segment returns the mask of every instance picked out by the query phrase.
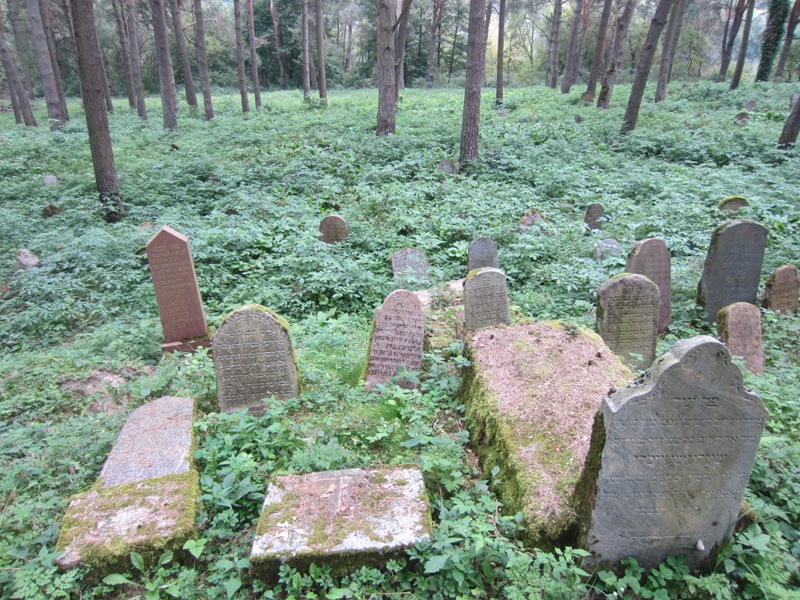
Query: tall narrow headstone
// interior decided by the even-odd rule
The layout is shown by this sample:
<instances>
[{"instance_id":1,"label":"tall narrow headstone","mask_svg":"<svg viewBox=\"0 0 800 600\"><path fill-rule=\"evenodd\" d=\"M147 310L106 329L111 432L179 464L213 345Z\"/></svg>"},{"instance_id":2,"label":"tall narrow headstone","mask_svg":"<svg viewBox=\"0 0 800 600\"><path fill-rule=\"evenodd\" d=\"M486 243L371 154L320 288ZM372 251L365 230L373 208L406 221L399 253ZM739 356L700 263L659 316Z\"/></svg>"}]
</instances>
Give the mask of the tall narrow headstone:
<instances>
[{"instance_id":1,"label":"tall narrow headstone","mask_svg":"<svg viewBox=\"0 0 800 600\"><path fill-rule=\"evenodd\" d=\"M479 237L470 244L468 252L468 272L475 269L488 267L495 268L499 268L498 253L497 245L494 241L487 237Z\"/></svg>"},{"instance_id":2,"label":"tall narrow headstone","mask_svg":"<svg viewBox=\"0 0 800 600\"><path fill-rule=\"evenodd\" d=\"M656 238L647 238L636 243L627 258L625 270L626 272L645 276L656 284L659 290L660 297L659 312L659 324L658 331L662 333L666 332L671 320L671 254L664 241Z\"/></svg>"},{"instance_id":3,"label":"tall narrow headstone","mask_svg":"<svg viewBox=\"0 0 800 600\"><path fill-rule=\"evenodd\" d=\"M716 228L713 232L697 294L697 303L705 308L707 322L715 322L719 309L735 302L746 302L755 304L766 244L767 229L759 223L743 220L733 220Z\"/></svg>"},{"instance_id":4,"label":"tall narrow headstone","mask_svg":"<svg viewBox=\"0 0 800 600\"><path fill-rule=\"evenodd\" d=\"M290 338L288 323L264 307L256 305L248 305L234 311L226 317L213 338L213 351L219 409L224 412L232 412L245 408L255 414L264 409L260 399L273 396L279 399L293 398L299 391L296 365Z\"/></svg>"},{"instance_id":5,"label":"tall narrow headstone","mask_svg":"<svg viewBox=\"0 0 800 600\"><path fill-rule=\"evenodd\" d=\"M798 310L798 293L800 286L798 279L797 268L793 265L783 265L774 271L768 278L765 285L764 299L763 304L769 310L786 314L796 314Z\"/></svg>"},{"instance_id":6,"label":"tall narrow headstone","mask_svg":"<svg viewBox=\"0 0 800 600\"><path fill-rule=\"evenodd\" d=\"M206 343L198 342L196 338L204 338L208 332L202 301L190 249L188 237L165 225L150 239L146 246L148 261L155 292L165 342L162 346L163 351L182 350L191 350Z\"/></svg>"},{"instance_id":7,"label":"tall narrow headstone","mask_svg":"<svg viewBox=\"0 0 800 600\"><path fill-rule=\"evenodd\" d=\"M604 208L602 204L598 203L594 203L589 205L586 212L584 221L590 230L597 230L601 229L602 220L604 213Z\"/></svg>"},{"instance_id":8,"label":"tall narrow headstone","mask_svg":"<svg viewBox=\"0 0 800 600\"><path fill-rule=\"evenodd\" d=\"M428 282L429 276L428 272L429 266L425 253L418 249L413 247L406 247L396 252L391 258L391 262L394 276L397 283L404 287L415 287L415 284L423 284Z\"/></svg>"},{"instance_id":9,"label":"tall narrow headstone","mask_svg":"<svg viewBox=\"0 0 800 600\"><path fill-rule=\"evenodd\" d=\"M721 309L718 314L717 325L718 337L727 347L731 354L743 358L747 369L753 373L762 373L764 369L764 360L762 344L761 312L759 308L754 305L743 302L739 302L727 306Z\"/></svg>"},{"instance_id":10,"label":"tall narrow headstone","mask_svg":"<svg viewBox=\"0 0 800 600\"><path fill-rule=\"evenodd\" d=\"M321 235L320 240L326 243L331 244L336 243L345 239L349 238L349 230L347 225L343 218L337 215L331 215L322 219L319 228Z\"/></svg>"},{"instance_id":11,"label":"tall narrow headstone","mask_svg":"<svg viewBox=\"0 0 800 600\"><path fill-rule=\"evenodd\" d=\"M734 529L767 414L760 397L745 391L741 374L724 345L708 336L700 336L676 343L669 352L658 359L645 377L609 393L604 399L596 417L590 448L577 492L581 544L591 552L589 567L633 556L643 568L653 568L669 555L685 554L692 570L715 558L712 553L719 549Z\"/></svg>"},{"instance_id":12,"label":"tall narrow headstone","mask_svg":"<svg viewBox=\"0 0 800 600\"><path fill-rule=\"evenodd\" d=\"M481 268L469 273L464 285L464 304L465 324L467 331L472 331L480 328L511 323L508 294L505 275L501 270L493 268Z\"/></svg>"},{"instance_id":13,"label":"tall narrow headstone","mask_svg":"<svg viewBox=\"0 0 800 600\"><path fill-rule=\"evenodd\" d=\"M660 295L656 284L643 275L623 273L605 282L599 289L596 314L598 332L610 349L621 358L626 365L636 369L647 369L655 358L658 324Z\"/></svg>"},{"instance_id":14,"label":"tall narrow headstone","mask_svg":"<svg viewBox=\"0 0 800 600\"><path fill-rule=\"evenodd\" d=\"M420 372L421 368L425 331L425 317L421 302L414 293L406 290L395 290L387 296L382 306L376 309L372 336L369 344L366 380L368 390L378 384L388 382L396 375L399 368L403 367L408 371ZM406 387L415 387L411 384L407 383Z\"/></svg>"}]
</instances>

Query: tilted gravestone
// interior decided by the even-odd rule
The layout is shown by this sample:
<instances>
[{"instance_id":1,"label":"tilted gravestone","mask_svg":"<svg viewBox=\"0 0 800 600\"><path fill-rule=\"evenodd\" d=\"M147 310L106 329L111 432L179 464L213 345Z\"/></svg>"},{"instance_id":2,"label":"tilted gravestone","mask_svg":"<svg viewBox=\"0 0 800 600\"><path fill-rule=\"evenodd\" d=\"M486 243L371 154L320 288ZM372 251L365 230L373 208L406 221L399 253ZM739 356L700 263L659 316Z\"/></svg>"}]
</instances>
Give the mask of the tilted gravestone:
<instances>
[{"instance_id":1,"label":"tilted gravestone","mask_svg":"<svg viewBox=\"0 0 800 600\"><path fill-rule=\"evenodd\" d=\"M751 221L741 220L733 220L716 228L713 232L697 293L697 303L705 308L707 322L715 322L719 309L735 302L746 302L754 304L756 300L768 231L762 224Z\"/></svg>"},{"instance_id":2,"label":"tilted gravestone","mask_svg":"<svg viewBox=\"0 0 800 600\"><path fill-rule=\"evenodd\" d=\"M762 342L761 311L755 305L743 302L738 302L722 308L718 313L717 324L718 337L727 347L731 354L743 358L747 369L753 373L762 373L764 369L764 360Z\"/></svg>"},{"instance_id":3,"label":"tilted gravestone","mask_svg":"<svg viewBox=\"0 0 800 600\"><path fill-rule=\"evenodd\" d=\"M429 266L425 253L416 248L411 247L407 247L398 251L391 257L391 261L394 277L398 284L404 287L412 287L417 284L427 283L429 276L428 272Z\"/></svg>"},{"instance_id":4,"label":"tilted gravestone","mask_svg":"<svg viewBox=\"0 0 800 600\"><path fill-rule=\"evenodd\" d=\"M744 208L749 206L749 202L743 196L728 196L722 199L718 206L719 210L725 212L734 213Z\"/></svg>"},{"instance_id":5,"label":"tilted gravestone","mask_svg":"<svg viewBox=\"0 0 800 600\"><path fill-rule=\"evenodd\" d=\"M655 358L658 326L660 295L656 284L643 275L623 273L605 282L598 291L596 315L598 332L610 349L621 358L627 366L637 369L647 369Z\"/></svg>"},{"instance_id":6,"label":"tilted gravestone","mask_svg":"<svg viewBox=\"0 0 800 600\"><path fill-rule=\"evenodd\" d=\"M421 368L425 331L425 316L421 302L415 294L406 290L395 290L387 296L382 306L376 310L372 334L369 347L366 377L366 388L371 388L378 384L389 382L396 374L399 368L403 367L408 371L419 372ZM414 387L407 383L406 387Z\"/></svg>"},{"instance_id":7,"label":"tilted gravestone","mask_svg":"<svg viewBox=\"0 0 800 600\"><path fill-rule=\"evenodd\" d=\"M627 258L625 270L626 272L645 276L656 284L659 290L660 297L659 314L659 324L658 331L662 333L666 332L671 320L671 254L664 241L656 238L647 238L636 243Z\"/></svg>"},{"instance_id":8,"label":"tilted gravestone","mask_svg":"<svg viewBox=\"0 0 800 600\"><path fill-rule=\"evenodd\" d=\"M576 494L580 524L580 544L592 553L588 561L590 567L633 556L643 568L653 568L669 555L686 554L691 570L714 558L713 554L731 534L737 519L767 414L760 397L745 391L741 374L724 345L707 335L678 342L656 361L646 376L624 387L612 390L603 400L595 420L590 449Z\"/></svg>"},{"instance_id":9,"label":"tilted gravestone","mask_svg":"<svg viewBox=\"0 0 800 600\"><path fill-rule=\"evenodd\" d=\"M471 271L468 275L464 285L464 309L466 330L471 331L485 327L511 323L508 294L505 275L501 270L493 268L483 268Z\"/></svg>"},{"instance_id":10,"label":"tilted gravestone","mask_svg":"<svg viewBox=\"0 0 800 600\"><path fill-rule=\"evenodd\" d=\"M602 204L598 203L592 203L587 209L584 219L585 224L592 230L597 230L601 229L602 220L604 213L604 208Z\"/></svg>"},{"instance_id":11,"label":"tilted gravestone","mask_svg":"<svg viewBox=\"0 0 800 600\"><path fill-rule=\"evenodd\" d=\"M295 398L299 391L296 365L287 322L264 307L256 305L248 305L235 310L226 317L213 338L213 351L219 409L224 412L233 412L245 408L255 414L264 409L261 399L273 396L279 399Z\"/></svg>"},{"instance_id":12,"label":"tilted gravestone","mask_svg":"<svg viewBox=\"0 0 800 600\"><path fill-rule=\"evenodd\" d=\"M800 286L798 279L797 268L793 265L783 265L774 271L766 280L763 304L769 310L786 314L796 314L798 310L798 293Z\"/></svg>"},{"instance_id":13,"label":"tilted gravestone","mask_svg":"<svg viewBox=\"0 0 800 600\"><path fill-rule=\"evenodd\" d=\"M498 253L497 245L494 241L487 237L479 237L470 244L468 252L468 272L478 268L483 268L488 267L495 268L499 268Z\"/></svg>"},{"instance_id":14,"label":"tilted gravestone","mask_svg":"<svg viewBox=\"0 0 800 600\"><path fill-rule=\"evenodd\" d=\"M348 227L343 218L337 215L331 215L322 219L320 223L319 230L321 234L320 240L326 243L331 244L336 243L345 239L349 238L349 232Z\"/></svg>"},{"instance_id":15,"label":"tilted gravestone","mask_svg":"<svg viewBox=\"0 0 800 600\"><path fill-rule=\"evenodd\" d=\"M195 349L199 345L207 345L207 341L197 339L207 337L208 330L196 274L187 237L168 226L164 226L149 240L146 246L147 257L156 297L164 338L163 351L181 350L188 351Z\"/></svg>"}]
</instances>

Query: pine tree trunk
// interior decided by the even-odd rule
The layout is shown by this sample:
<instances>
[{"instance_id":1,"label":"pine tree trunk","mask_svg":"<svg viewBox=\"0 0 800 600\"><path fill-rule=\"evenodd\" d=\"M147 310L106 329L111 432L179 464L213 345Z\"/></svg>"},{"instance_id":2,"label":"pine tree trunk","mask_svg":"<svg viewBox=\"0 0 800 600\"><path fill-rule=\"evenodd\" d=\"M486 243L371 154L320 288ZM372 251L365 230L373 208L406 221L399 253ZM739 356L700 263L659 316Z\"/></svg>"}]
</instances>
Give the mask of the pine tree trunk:
<instances>
[{"instance_id":1,"label":"pine tree trunk","mask_svg":"<svg viewBox=\"0 0 800 600\"><path fill-rule=\"evenodd\" d=\"M686 0L676 0L671 11L666 33L662 45L662 51L659 69L655 98L655 102L660 102L666 98L667 90L667 85L669 81L674 57L681 28L683 15L687 4Z\"/></svg>"},{"instance_id":2,"label":"pine tree trunk","mask_svg":"<svg viewBox=\"0 0 800 600\"><path fill-rule=\"evenodd\" d=\"M787 148L795 145L800 131L800 101L795 102L785 123L778 141L778 148Z\"/></svg>"},{"instance_id":3,"label":"pine tree trunk","mask_svg":"<svg viewBox=\"0 0 800 600\"><path fill-rule=\"evenodd\" d=\"M583 0L575 0L575 9L571 26L571 35L568 50L567 59L561 86L561 93L569 93L578 69L579 53L579 37L583 6Z\"/></svg>"},{"instance_id":4,"label":"pine tree trunk","mask_svg":"<svg viewBox=\"0 0 800 600\"><path fill-rule=\"evenodd\" d=\"M788 19L786 32L773 79L773 81L779 81L783 75L786 61L792 44L794 31L800 19L800 0L795 0Z\"/></svg>"},{"instance_id":5,"label":"pine tree trunk","mask_svg":"<svg viewBox=\"0 0 800 600\"><path fill-rule=\"evenodd\" d=\"M114 112L113 99L111 93L104 61L102 57L102 53L98 50L100 58L99 68L101 72L102 76L103 90L106 107L107 112L112 113ZM97 43L99 50L99 39Z\"/></svg>"},{"instance_id":6,"label":"pine tree trunk","mask_svg":"<svg viewBox=\"0 0 800 600\"><path fill-rule=\"evenodd\" d=\"M558 61L559 38L563 6L561 0L554 0L554 5L553 14L551 18L548 42L548 53L546 77L546 85L551 88L556 89L559 74Z\"/></svg>"},{"instance_id":7,"label":"pine tree trunk","mask_svg":"<svg viewBox=\"0 0 800 600\"><path fill-rule=\"evenodd\" d=\"M308 0L301 0L301 36L303 76L303 96L305 102L310 102L311 81L310 80L310 45L308 25Z\"/></svg>"},{"instance_id":8,"label":"pine tree trunk","mask_svg":"<svg viewBox=\"0 0 800 600\"><path fill-rule=\"evenodd\" d=\"M467 52L467 62L465 94L462 117L462 125L459 162L462 166L478 158L479 152L479 137L481 92L484 81L485 55L485 45L483 28L485 15L485 6L482 0L470 0Z\"/></svg>"},{"instance_id":9,"label":"pine tree trunk","mask_svg":"<svg viewBox=\"0 0 800 600\"><path fill-rule=\"evenodd\" d=\"M170 9L172 17L174 35L176 40L176 47L184 83L186 100L192 110L197 110L198 104L195 87L192 74L183 31L181 12L181 6L178 0L170 0Z\"/></svg>"},{"instance_id":10,"label":"pine tree trunk","mask_svg":"<svg viewBox=\"0 0 800 600\"><path fill-rule=\"evenodd\" d=\"M195 33L198 68L204 103L204 112L205 120L212 120L214 116L210 84L205 37L204 19L202 5L202 0L193 0L194 18L194 27Z\"/></svg>"},{"instance_id":11,"label":"pine tree trunk","mask_svg":"<svg viewBox=\"0 0 800 600\"><path fill-rule=\"evenodd\" d=\"M597 108L606 109L609 107L615 83L616 76L616 72L621 66L624 50L624 45L626 40L629 27L634 13L637 0L627 0L623 13L618 19L611 59L605 73L597 103Z\"/></svg>"},{"instance_id":12,"label":"pine tree trunk","mask_svg":"<svg viewBox=\"0 0 800 600\"><path fill-rule=\"evenodd\" d=\"M742 38L738 57L731 83L728 90L733 90L737 89L740 83L747 54L751 27L752 26L755 4L755 0L749 0L742 34Z\"/></svg>"},{"instance_id":13,"label":"pine tree trunk","mask_svg":"<svg viewBox=\"0 0 800 600\"><path fill-rule=\"evenodd\" d=\"M345 56L344 71L347 72L350 70L352 62L352 47L353 29L353 25L352 21L347 24L347 42L345 52Z\"/></svg>"},{"instance_id":14,"label":"pine tree trunk","mask_svg":"<svg viewBox=\"0 0 800 600\"><path fill-rule=\"evenodd\" d=\"M378 108L376 134L381 135L393 134L396 130L396 113L395 72L394 64L395 56L395 40L394 23L396 16L396 7L395 0L377 0L377 51L376 82L378 89Z\"/></svg>"},{"instance_id":15,"label":"pine tree trunk","mask_svg":"<svg viewBox=\"0 0 800 600\"><path fill-rule=\"evenodd\" d=\"M15 117L17 124L24 120L25 126L36 126L37 124L32 112L30 103L21 82L5 38L2 9L0 4L0 55L8 84L9 90L15 110Z\"/></svg>"},{"instance_id":16,"label":"pine tree trunk","mask_svg":"<svg viewBox=\"0 0 800 600\"><path fill-rule=\"evenodd\" d=\"M587 89L581 97L581 102L593 102L597 83L604 59L608 29L613 0L605 0L598 29L597 41L592 62Z\"/></svg>"},{"instance_id":17,"label":"pine tree trunk","mask_svg":"<svg viewBox=\"0 0 800 600\"><path fill-rule=\"evenodd\" d=\"M136 96L131 61L130 48L121 4L121 0L112 0L112 5L115 17L116 27L122 54L126 77L126 89L131 110L136 108Z\"/></svg>"},{"instance_id":18,"label":"pine tree trunk","mask_svg":"<svg viewBox=\"0 0 800 600\"><path fill-rule=\"evenodd\" d=\"M761 54L756 76L755 81L768 81L770 76L777 51L784 33L784 29L789 11L789 0L770 0L767 22L762 38Z\"/></svg>"},{"instance_id":19,"label":"pine tree trunk","mask_svg":"<svg viewBox=\"0 0 800 600\"><path fill-rule=\"evenodd\" d=\"M103 74L100 68L102 63L95 26L92 0L71 0L73 7L73 22L78 58L78 63L92 159L96 182L105 219L111 223L120 220L125 209L122 199L110 136L108 120L103 98Z\"/></svg>"},{"instance_id":20,"label":"pine tree trunk","mask_svg":"<svg viewBox=\"0 0 800 600\"><path fill-rule=\"evenodd\" d=\"M315 53L314 42L314 35L315 27L314 23L315 19L313 18L311 0L307 0L308 20L307 31L309 47L309 60L310 90L313 91L317 91L318 87Z\"/></svg>"},{"instance_id":21,"label":"pine tree trunk","mask_svg":"<svg viewBox=\"0 0 800 600\"><path fill-rule=\"evenodd\" d=\"M440 28L443 14L443 9L445 0L433 0L433 10L430 29L430 42L428 56L428 68L426 81L427 87L432 87L434 82L437 39L437 32Z\"/></svg>"},{"instance_id":22,"label":"pine tree trunk","mask_svg":"<svg viewBox=\"0 0 800 600\"><path fill-rule=\"evenodd\" d=\"M395 58L395 100L397 100L400 90L404 88L404 78L405 74L404 70L408 27L412 0L403 0L402 4L398 5L399 13L396 23Z\"/></svg>"},{"instance_id":23,"label":"pine tree trunk","mask_svg":"<svg viewBox=\"0 0 800 600\"><path fill-rule=\"evenodd\" d=\"M250 56L251 70L251 76L254 89L255 103L257 109L261 108L262 104L259 78L258 67L258 59L256 43L253 0L247 0L246 11L247 9L248 29Z\"/></svg>"},{"instance_id":24,"label":"pine tree trunk","mask_svg":"<svg viewBox=\"0 0 800 600\"><path fill-rule=\"evenodd\" d=\"M28 61L26 59L26 49L31 46L31 37L27 22L21 12L25 10L23 6L23 0L16 0L13 2L9 0L8 4L9 8L9 21L11 22L12 32L14 39L14 45L20 66L19 73L21 76L21 82L27 94L29 100L34 100L36 96L35 94L34 77L31 73Z\"/></svg>"},{"instance_id":25,"label":"pine tree trunk","mask_svg":"<svg viewBox=\"0 0 800 600\"><path fill-rule=\"evenodd\" d=\"M241 0L234 0L234 24L236 44L236 57L238 77L238 82L241 100L242 112L246 113L250 111L244 60L244 46L242 28Z\"/></svg>"},{"instance_id":26,"label":"pine tree trunk","mask_svg":"<svg viewBox=\"0 0 800 600\"><path fill-rule=\"evenodd\" d=\"M279 67L279 85L281 89L284 89L286 84L286 67L284 58L282 52L283 42L279 22L279 15L275 1L276 0L270 0L270 7L273 27L276 57Z\"/></svg>"},{"instance_id":27,"label":"pine tree trunk","mask_svg":"<svg viewBox=\"0 0 800 600\"><path fill-rule=\"evenodd\" d=\"M44 31L38 0L26 0L26 6L29 18L36 57L38 62L51 130L59 130L69 118L63 113L57 90L56 81Z\"/></svg>"},{"instance_id":28,"label":"pine tree trunk","mask_svg":"<svg viewBox=\"0 0 800 600\"><path fill-rule=\"evenodd\" d=\"M171 62L166 24L165 10L162 0L150 0L151 14L153 26L160 84L160 92L162 104L163 125L164 129L177 129L176 95L174 77Z\"/></svg>"},{"instance_id":29,"label":"pine tree trunk","mask_svg":"<svg viewBox=\"0 0 800 600\"><path fill-rule=\"evenodd\" d=\"M726 30L721 48L721 58L720 69L716 81L721 82L725 81L731 60L736 38L740 28L747 4L746 0L736 0L736 6L734 10L733 17L730 28Z\"/></svg>"},{"instance_id":30,"label":"pine tree trunk","mask_svg":"<svg viewBox=\"0 0 800 600\"><path fill-rule=\"evenodd\" d=\"M53 35L52 26L52 22L48 0L39 0L39 6L45 38L53 70L56 86L56 90L60 105L60 109L65 121L69 120L66 98L60 73L60 67L58 61L58 56Z\"/></svg>"},{"instance_id":31,"label":"pine tree trunk","mask_svg":"<svg viewBox=\"0 0 800 600\"><path fill-rule=\"evenodd\" d=\"M138 115L143 119L147 120L147 109L146 109L144 88L141 73L141 62L139 48L135 9L135 0L126 0L126 12L127 20L128 40L130 48L131 68L136 98L136 104Z\"/></svg>"},{"instance_id":32,"label":"pine tree trunk","mask_svg":"<svg viewBox=\"0 0 800 600\"><path fill-rule=\"evenodd\" d=\"M505 31L506 7L506 0L500 0L498 18L497 62L496 79L496 105L502 105L503 101L504 84L503 71Z\"/></svg>"},{"instance_id":33,"label":"pine tree trunk","mask_svg":"<svg viewBox=\"0 0 800 600\"><path fill-rule=\"evenodd\" d=\"M323 0L316 0L315 5L316 19L317 60L319 73L318 81L319 85L319 95L322 106L327 106L327 84L325 62L326 57L325 52L325 37L323 7Z\"/></svg>"},{"instance_id":34,"label":"pine tree trunk","mask_svg":"<svg viewBox=\"0 0 800 600\"><path fill-rule=\"evenodd\" d=\"M640 57L623 121L621 132L623 134L635 129L641 104L643 97L649 73L654 57L660 36L665 26L671 9L676 0L659 0L655 13L652 18L651 23Z\"/></svg>"}]
</instances>

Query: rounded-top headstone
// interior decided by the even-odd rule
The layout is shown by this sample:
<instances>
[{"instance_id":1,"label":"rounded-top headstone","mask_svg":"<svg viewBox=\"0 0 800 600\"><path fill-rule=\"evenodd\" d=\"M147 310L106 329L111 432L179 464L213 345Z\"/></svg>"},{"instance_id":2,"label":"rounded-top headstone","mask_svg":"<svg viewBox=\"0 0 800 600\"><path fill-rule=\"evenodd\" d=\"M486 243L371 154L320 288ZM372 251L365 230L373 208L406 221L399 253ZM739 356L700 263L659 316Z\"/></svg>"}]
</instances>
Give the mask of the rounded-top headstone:
<instances>
[{"instance_id":1,"label":"rounded-top headstone","mask_svg":"<svg viewBox=\"0 0 800 600\"><path fill-rule=\"evenodd\" d=\"M749 99L745 104L745 109L748 111L754 111L757 105L757 101L754 99Z\"/></svg>"},{"instance_id":2,"label":"rounded-top headstone","mask_svg":"<svg viewBox=\"0 0 800 600\"><path fill-rule=\"evenodd\" d=\"M506 276L501 270L494 268L483 268L471 271L468 275L464 285L464 309L466 330L471 331L485 327L510 324L511 320L506 280Z\"/></svg>"},{"instance_id":3,"label":"rounded-top headstone","mask_svg":"<svg viewBox=\"0 0 800 600\"><path fill-rule=\"evenodd\" d=\"M268 309L258 305L248 305L235 310L226 316L212 340L217 389L217 399L222 412L232 412L245 408L255 414L263 409L262 399L273 396L279 399L295 398L299 391L296 364L290 338L288 323Z\"/></svg>"},{"instance_id":4,"label":"rounded-top headstone","mask_svg":"<svg viewBox=\"0 0 800 600\"><path fill-rule=\"evenodd\" d=\"M743 196L728 196L722 199L718 205L719 211L732 212L737 212L742 209L749 206L749 202Z\"/></svg>"},{"instance_id":5,"label":"rounded-top headstone","mask_svg":"<svg viewBox=\"0 0 800 600\"><path fill-rule=\"evenodd\" d=\"M718 227L713 231L697 294L697 303L705 308L706 318L710 323L715 321L719 310L723 307L736 302L745 302L755 304L758 290L768 230L758 222L743 220L733 220Z\"/></svg>"},{"instance_id":6,"label":"rounded-top headstone","mask_svg":"<svg viewBox=\"0 0 800 600\"><path fill-rule=\"evenodd\" d=\"M643 275L655 283L658 287L660 296L659 317L659 333L666 332L671 320L671 254L664 241L656 238L647 238L636 243L628 255L625 268L626 272Z\"/></svg>"},{"instance_id":7,"label":"rounded-top headstone","mask_svg":"<svg viewBox=\"0 0 800 600\"><path fill-rule=\"evenodd\" d=\"M584 221L590 230L597 230L601 229L601 225L604 212L604 208L602 204L598 203L594 203L589 205L585 214Z\"/></svg>"},{"instance_id":8,"label":"rounded-top headstone","mask_svg":"<svg viewBox=\"0 0 800 600\"><path fill-rule=\"evenodd\" d=\"M349 232L348 227L343 218L338 215L330 215L322 219L319 228L321 235L320 240L326 243L331 244L336 243L345 239L349 238Z\"/></svg>"},{"instance_id":9,"label":"rounded-top headstone","mask_svg":"<svg viewBox=\"0 0 800 600\"><path fill-rule=\"evenodd\" d=\"M731 354L743 358L747 369L753 373L762 373L764 369L764 360L762 342L761 311L755 305L743 302L738 302L722 308L719 312L717 318L717 325L718 337L728 348Z\"/></svg>"},{"instance_id":10,"label":"rounded-top headstone","mask_svg":"<svg viewBox=\"0 0 800 600\"><path fill-rule=\"evenodd\" d=\"M798 310L798 293L800 286L797 269L794 265L783 265L774 271L768 278L766 282L763 302L763 306L769 310L786 314L796 314Z\"/></svg>"},{"instance_id":11,"label":"rounded-top headstone","mask_svg":"<svg viewBox=\"0 0 800 600\"><path fill-rule=\"evenodd\" d=\"M475 269L488 267L493 268L499 268L498 253L497 244L488 237L482 236L473 241L469 246L468 255L468 272Z\"/></svg>"},{"instance_id":12,"label":"rounded-top headstone","mask_svg":"<svg viewBox=\"0 0 800 600\"><path fill-rule=\"evenodd\" d=\"M600 260L612 256L618 256L622 254L622 250L620 244L614 238L607 238L602 240L595 246L594 257L595 259Z\"/></svg>"}]
</instances>

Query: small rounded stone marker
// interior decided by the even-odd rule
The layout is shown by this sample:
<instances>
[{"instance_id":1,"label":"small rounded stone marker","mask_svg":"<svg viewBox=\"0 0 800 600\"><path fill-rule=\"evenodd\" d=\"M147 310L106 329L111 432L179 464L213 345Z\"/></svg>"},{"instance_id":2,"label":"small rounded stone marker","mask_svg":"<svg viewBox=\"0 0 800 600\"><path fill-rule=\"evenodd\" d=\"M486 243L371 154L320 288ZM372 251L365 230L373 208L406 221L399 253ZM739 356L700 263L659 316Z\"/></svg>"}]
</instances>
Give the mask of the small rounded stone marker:
<instances>
[{"instance_id":1,"label":"small rounded stone marker","mask_svg":"<svg viewBox=\"0 0 800 600\"><path fill-rule=\"evenodd\" d=\"M319 228L321 235L320 240L329 244L333 244L343 240L349 238L349 230L347 225L343 218L338 215L331 215L322 219Z\"/></svg>"}]
</instances>

